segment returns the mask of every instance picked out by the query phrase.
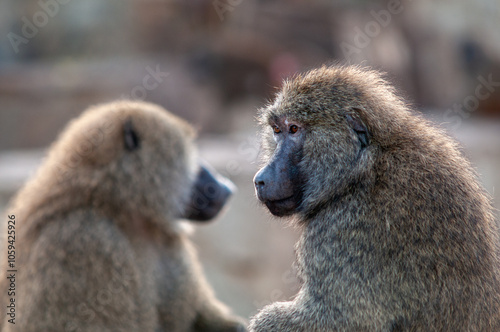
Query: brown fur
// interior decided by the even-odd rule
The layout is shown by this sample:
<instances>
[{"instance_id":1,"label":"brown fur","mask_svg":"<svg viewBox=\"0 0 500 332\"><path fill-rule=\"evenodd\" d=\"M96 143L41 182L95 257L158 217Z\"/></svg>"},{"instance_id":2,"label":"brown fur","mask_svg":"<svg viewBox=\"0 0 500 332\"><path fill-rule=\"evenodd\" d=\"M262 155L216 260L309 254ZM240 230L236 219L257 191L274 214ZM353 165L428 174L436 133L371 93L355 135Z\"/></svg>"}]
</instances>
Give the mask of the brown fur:
<instances>
[{"instance_id":1,"label":"brown fur","mask_svg":"<svg viewBox=\"0 0 500 332\"><path fill-rule=\"evenodd\" d=\"M250 322L250 331L500 331L500 284L499 280L498 231L487 194L479 184L475 173L452 139L409 110L408 106L394 94L394 90L377 72L357 67L324 66L285 83L275 102L261 112L264 141L268 159L275 147L270 126L272 119L283 118L302 125L307 131L299 169L305 180L302 204L295 216L295 222L304 228L296 248L303 287L293 301L274 303L262 309ZM346 119L346 114L358 119L367 127L370 143L366 148L360 149L356 136Z\"/></svg>"},{"instance_id":2,"label":"brown fur","mask_svg":"<svg viewBox=\"0 0 500 332\"><path fill-rule=\"evenodd\" d=\"M187 123L155 105L139 102L124 101L94 107L72 122L52 147L34 178L18 193L11 206L7 208L8 214L15 214L17 221L17 260L16 325L9 324L2 314L4 331L245 331L244 327L215 296L204 278L194 249L185 231L176 219L189 197L191 185L198 169L193 141L194 132ZM123 127L128 120L140 136L140 148L132 154L125 151Z\"/></svg>"}]
</instances>

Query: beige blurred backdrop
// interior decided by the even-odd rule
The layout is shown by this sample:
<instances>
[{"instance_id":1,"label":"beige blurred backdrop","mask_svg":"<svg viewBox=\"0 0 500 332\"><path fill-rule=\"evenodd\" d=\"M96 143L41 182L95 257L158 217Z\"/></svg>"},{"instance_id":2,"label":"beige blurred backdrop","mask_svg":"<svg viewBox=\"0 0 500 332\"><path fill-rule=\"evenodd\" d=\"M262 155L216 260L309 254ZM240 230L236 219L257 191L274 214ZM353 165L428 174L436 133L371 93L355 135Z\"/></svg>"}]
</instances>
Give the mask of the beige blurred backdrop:
<instances>
[{"instance_id":1,"label":"beige blurred backdrop","mask_svg":"<svg viewBox=\"0 0 500 332\"><path fill-rule=\"evenodd\" d=\"M315 0L311 1L191 0L3 0L0 5L0 209L6 222L8 200L40 163L45 150L68 121L90 105L120 98L133 98L157 103L191 122L199 130L200 154L222 173L232 179L239 188L225 214L211 223L197 224L193 237L206 272L219 297L241 315L248 317L269 302L290 299L299 287L291 268L294 257L293 247L299 231L270 216L255 199L252 179L259 166L259 149L255 117L257 109L267 103L286 76L326 63L335 62L368 65L387 72L387 76L414 107L443 127L463 144L464 151L472 160L496 208L500 208L500 7L498 0L458 1L454 0L382 1Z\"/></svg>"}]
</instances>

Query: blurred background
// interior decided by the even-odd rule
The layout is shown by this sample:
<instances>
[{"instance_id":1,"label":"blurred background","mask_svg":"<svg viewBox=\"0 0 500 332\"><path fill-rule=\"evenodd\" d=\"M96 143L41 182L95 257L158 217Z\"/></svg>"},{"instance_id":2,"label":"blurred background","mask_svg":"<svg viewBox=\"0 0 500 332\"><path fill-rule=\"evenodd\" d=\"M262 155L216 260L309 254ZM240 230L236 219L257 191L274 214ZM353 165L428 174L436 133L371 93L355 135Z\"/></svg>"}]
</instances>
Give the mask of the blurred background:
<instances>
[{"instance_id":1,"label":"blurred background","mask_svg":"<svg viewBox=\"0 0 500 332\"><path fill-rule=\"evenodd\" d=\"M257 109L265 104L288 75L331 62L369 65L382 70L414 107L445 128L463 144L465 153L471 158L496 208L500 208L500 6L499 0L456 1L404 0L379 1L317 0L309 1L255 0L1 0L0 9L0 212L4 209L11 196L40 163L46 149L67 122L90 105L120 98L139 99L157 103L193 123L199 131L199 143L202 156L235 182L239 189L226 213L215 222L198 226L194 238L207 275L219 297L239 314L247 317L267 303L288 299L299 289L291 268L294 257L293 247L299 232L271 217L256 201L251 180L257 169L259 149L255 117Z\"/></svg>"}]
</instances>

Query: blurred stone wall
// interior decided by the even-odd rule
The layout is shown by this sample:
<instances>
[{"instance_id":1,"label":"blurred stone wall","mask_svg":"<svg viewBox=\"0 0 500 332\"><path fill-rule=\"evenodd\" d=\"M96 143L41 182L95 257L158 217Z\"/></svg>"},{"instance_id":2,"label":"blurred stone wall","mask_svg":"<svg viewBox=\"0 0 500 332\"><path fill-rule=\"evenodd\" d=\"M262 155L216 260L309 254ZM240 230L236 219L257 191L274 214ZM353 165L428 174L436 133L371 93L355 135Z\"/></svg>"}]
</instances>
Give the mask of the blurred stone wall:
<instances>
[{"instance_id":1,"label":"blurred stone wall","mask_svg":"<svg viewBox=\"0 0 500 332\"><path fill-rule=\"evenodd\" d=\"M373 66L388 72L388 76L409 100L423 110L437 109L446 114L443 121L455 121L480 115L494 117L500 115L500 9L499 2L492 0L480 0L473 2L439 1L326 1L317 0L306 3L300 1L154 0L66 1L58 0L5 0L0 5L0 35L5 36L0 45L0 149L42 147L53 139L64 123L89 105L121 97L131 97L159 103L197 125L205 133L228 133L233 130L232 121L242 111L241 104L250 102L255 106L242 112L254 113L273 93L284 77L326 62L357 63ZM163 73L154 89L145 89L143 83L148 74L148 68ZM494 82L486 98L475 98L477 86L481 84L481 78Z\"/></svg>"}]
</instances>

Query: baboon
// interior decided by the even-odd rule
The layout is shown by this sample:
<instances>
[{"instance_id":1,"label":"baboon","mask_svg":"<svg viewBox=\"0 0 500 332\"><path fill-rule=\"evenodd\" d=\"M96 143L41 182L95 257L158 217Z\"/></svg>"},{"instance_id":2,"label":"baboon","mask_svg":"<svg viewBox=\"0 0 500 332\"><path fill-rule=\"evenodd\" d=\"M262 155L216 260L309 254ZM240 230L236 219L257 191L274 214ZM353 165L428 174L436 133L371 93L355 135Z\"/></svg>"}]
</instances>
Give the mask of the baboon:
<instances>
[{"instance_id":1,"label":"baboon","mask_svg":"<svg viewBox=\"0 0 500 332\"><path fill-rule=\"evenodd\" d=\"M194 130L186 122L155 105L142 102L119 101L92 107L71 123L50 149L48 155L34 177L20 191L7 211L16 218L16 312L15 325L6 321L11 318L2 313L3 331L229 331L246 331L245 323L217 300L202 273L194 247L188 238L187 228L178 219L209 220L221 210L232 191L232 183L199 163L194 144Z\"/></svg>"},{"instance_id":2,"label":"baboon","mask_svg":"<svg viewBox=\"0 0 500 332\"><path fill-rule=\"evenodd\" d=\"M500 331L500 298L498 232L488 196L478 182L476 174L454 141L407 106L381 74L371 69L354 66L323 66L285 82L273 103L262 110L259 117L263 127L263 143L267 163L254 177L257 197L276 217L290 216L293 224L303 229L296 248L298 274L302 281L302 288L292 301L275 303L265 307L251 320L249 330L255 331Z\"/></svg>"}]
</instances>

